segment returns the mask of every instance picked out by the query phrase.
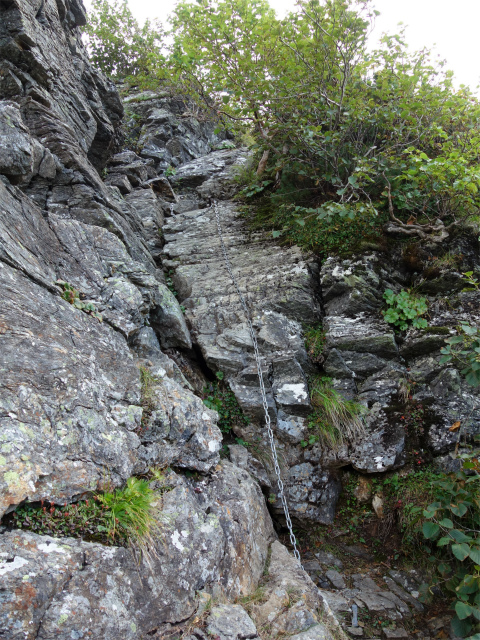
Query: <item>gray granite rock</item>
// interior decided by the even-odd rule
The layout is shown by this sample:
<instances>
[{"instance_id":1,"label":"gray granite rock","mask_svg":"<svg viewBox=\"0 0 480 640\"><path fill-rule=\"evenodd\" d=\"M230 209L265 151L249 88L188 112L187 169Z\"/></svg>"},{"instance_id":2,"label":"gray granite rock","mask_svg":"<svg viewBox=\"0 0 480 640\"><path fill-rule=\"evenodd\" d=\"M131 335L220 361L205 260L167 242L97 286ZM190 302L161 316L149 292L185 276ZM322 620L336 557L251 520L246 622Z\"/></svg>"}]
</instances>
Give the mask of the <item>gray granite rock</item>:
<instances>
[{"instance_id":1,"label":"gray granite rock","mask_svg":"<svg viewBox=\"0 0 480 640\"><path fill-rule=\"evenodd\" d=\"M259 638L255 625L247 613L240 605L222 604L213 607L207 621L207 633L221 640L243 640L247 638L254 640Z\"/></svg>"}]
</instances>

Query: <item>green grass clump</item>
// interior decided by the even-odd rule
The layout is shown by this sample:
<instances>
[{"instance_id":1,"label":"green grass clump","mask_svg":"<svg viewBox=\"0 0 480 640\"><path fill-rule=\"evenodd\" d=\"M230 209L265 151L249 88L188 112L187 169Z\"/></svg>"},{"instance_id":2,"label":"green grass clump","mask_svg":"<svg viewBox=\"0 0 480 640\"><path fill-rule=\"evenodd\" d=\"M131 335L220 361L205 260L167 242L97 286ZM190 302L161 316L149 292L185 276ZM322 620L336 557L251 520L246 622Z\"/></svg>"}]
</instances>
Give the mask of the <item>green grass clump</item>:
<instances>
[{"instance_id":1,"label":"green grass clump","mask_svg":"<svg viewBox=\"0 0 480 640\"><path fill-rule=\"evenodd\" d=\"M366 412L366 408L359 403L346 399L331 386L331 379L324 377L317 377L310 383L310 392L312 405L315 409L309 420L308 426L321 441L333 449L337 448L345 442L352 442L365 433L365 427L362 417Z\"/></svg>"},{"instance_id":2,"label":"green grass clump","mask_svg":"<svg viewBox=\"0 0 480 640\"><path fill-rule=\"evenodd\" d=\"M10 521L11 527L29 530L42 535L51 535L57 537L73 537L100 542L107 545L130 546L139 550L147 557L155 553L155 541L161 536L164 519L162 512L162 491L151 489L149 480L130 477L124 488L98 493L85 500L61 506L42 500L39 506L30 504L20 507L12 514ZM158 481L158 474L154 473L154 479Z\"/></svg>"},{"instance_id":3,"label":"green grass clump","mask_svg":"<svg viewBox=\"0 0 480 640\"><path fill-rule=\"evenodd\" d=\"M161 509L162 503L161 494L151 489L147 480L131 477L124 488L100 494L99 499L105 506L109 535L114 538L116 537L127 542L132 546L139 549L147 554L155 548L155 540L161 533Z\"/></svg>"}]
</instances>

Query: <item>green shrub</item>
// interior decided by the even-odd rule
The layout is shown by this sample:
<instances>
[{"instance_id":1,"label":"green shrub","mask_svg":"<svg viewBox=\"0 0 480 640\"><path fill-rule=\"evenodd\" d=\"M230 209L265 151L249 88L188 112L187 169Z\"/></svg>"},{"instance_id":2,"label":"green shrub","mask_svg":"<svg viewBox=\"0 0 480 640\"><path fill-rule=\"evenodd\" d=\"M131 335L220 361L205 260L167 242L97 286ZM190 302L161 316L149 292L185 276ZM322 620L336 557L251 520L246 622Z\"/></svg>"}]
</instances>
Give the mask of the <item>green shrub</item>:
<instances>
[{"instance_id":1,"label":"green shrub","mask_svg":"<svg viewBox=\"0 0 480 640\"><path fill-rule=\"evenodd\" d=\"M147 19L142 27L133 16L126 0L93 0L87 23L84 29L88 37L87 42L87 48L93 64L107 75L116 79L124 79L134 84L143 84L148 85L149 80L153 82L153 87L157 89L159 80L165 76L165 59L160 49L163 43L165 34L161 25L156 21L151 22Z\"/></svg>"},{"instance_id":2,"label":"green shrub","mask_svg":"<svg viewBox=\"0 0 480 640\"><path fill-rule=\"evenodd\" d=\"M451 74L433 62L429 51L409 52L402 33L383 37L376 51L368 48L368 35L376 16L371 4L349 0L299 1L293 11L280 20L265 0L205 0L198 4L184 0L176 5L173 16L173 62L179 77L209 112L221 117L225 126L249 131L255 139L254 147L259 164L257 182L250 187L252 194L271 190L273 194L295 179L296 204L304 207L304 215L327 221L361 214L367 210L386 214L397 231L408 236L426 237L431 233L443 238L445 229L476 213L480 203L480 173L478 169L480 108L478 101L466 87L455 90Z\"/></svg>"},{"instance_id":3,"label":"green shrub","mask_svg":"<svg viewBox=\"0 0 480 640\"><path fill-rule=\"evenodd\" d=\"M461 374L465 376L466 382L472 386L476 386L480 385L480 332L479 328L463 321L457 328L457 335L446 339L447 346L441 349L442 356L439 362L444 363L452 361L458 364L461 368Z\"/></svg>"},{"instance_id":4,"label":"green shrub","mask_svg":"<svg viewBox=\"0 0 480 640\"><path fill-rule=\"evenodd\" d=\"M353 401L347 400L331 386L331 379L324 377L316 377L310 384L310 395L314 411L309 418L308 426L313 432L308 441L303 441L302 445L312 444L318 439L323 443L335 449L345 442L354 442L357 438L365 433L365 428L362 416L367 412L366 408L362 405Z\"/></svg>"},{"instance_id":5,"label":"green shrub","mask_svg":"<svg viewBox=\"0 0 480 640\"><path fill-rule=\"evenodd\" d=\"M436 543L437 550L433 552L441 561L435 561L439 576L437 584L442 585L455 596L454 605L456 615L451 624L455 635L462 637L475 633L471 637L478 640L480 636L480 464L477 456L473 454L465 457L462 471L448 475L434 481L435 499L423 512L425 519L423 526L423 533L426 539Z\"/></svg>"},{"instance_id":6,"label":"green shrub","mask_svg":"<svg viewBox=\"0 0 480 640\"><path fill-rule=\"evenodd\" d=\"M426 328L428 323L425 318L421 317L428 311L427 298L417 296L409 291L403 290L396 294L390 289L386 289L383 296L389 308L387 311L382 312L386 322L392 324L401 331L405 330L411 325L415 328Z\"/></svg>"},{"instance_id":7,"label":"green shrub","mask_svg":"<svg viewBox=\"0 0 480 640\"><path fill-rule=\"evenodd\" d=\"M384 507L385 513L395 514L399 531L403 537L402 543L404 554L416 556L419 552L424 555L422 525L424 520L423 512L435 497L434 482L443 476L427 468L401 475L396 473L385 478L373 481L375 488L380 489L384 497Z\"/></svg>"},{"instance_id":8,"label":"green shrub","mask_svg":"<svg viewBox=\"0 0 480 640\"><path fill-rule=\"evenodd\" d=\"M319 219L317 215L311 213L311 209L299 205L286 202L288 196L279 190L264 197L245 212L245 216L251 227L271 230L272 236L287 244L295 244L301 247L306 251L311 251L324 258L330 255L350 255L364 243L369 242L377 243L383 235L382 228L387 218L382 213L376 214L366 209L362 212L359 211L355 218L337 216L329 220L325 219ZM294 193L297 200L301 191L292 186L290 191Z\"/></svg>"}]
</instances>

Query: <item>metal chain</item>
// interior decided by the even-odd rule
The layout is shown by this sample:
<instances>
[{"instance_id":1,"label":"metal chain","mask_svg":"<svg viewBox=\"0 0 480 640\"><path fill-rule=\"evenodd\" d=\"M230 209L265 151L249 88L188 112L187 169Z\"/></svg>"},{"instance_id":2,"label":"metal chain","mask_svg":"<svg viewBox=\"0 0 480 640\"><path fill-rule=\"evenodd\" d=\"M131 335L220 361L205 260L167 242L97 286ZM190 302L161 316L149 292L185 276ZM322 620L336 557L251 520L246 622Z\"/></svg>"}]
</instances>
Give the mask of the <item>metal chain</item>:
<instances>
[{"instance_id":1,"label":"metal chain","mask_svg":"<svg viewBox=\"0 0 480 640\"><path fill-rule=\"evenodd\" d=\"M297 546L287 502L284 491L284 485L281 478L281 474L270 416L268 410L268 406L261 365L261 358L259 352L257 338L252 323L250 313L243 295L240 290L229 260L223 238L218 207L216 200L213 200L213 208L215 215L218 234L226 268L229 274L237 293L246 316L249 330L253 345L265 417L265 422L276 475L279 494L283 508L290 539L295 557L301 565L301 558Z\"/></svg>"}]
</instances>

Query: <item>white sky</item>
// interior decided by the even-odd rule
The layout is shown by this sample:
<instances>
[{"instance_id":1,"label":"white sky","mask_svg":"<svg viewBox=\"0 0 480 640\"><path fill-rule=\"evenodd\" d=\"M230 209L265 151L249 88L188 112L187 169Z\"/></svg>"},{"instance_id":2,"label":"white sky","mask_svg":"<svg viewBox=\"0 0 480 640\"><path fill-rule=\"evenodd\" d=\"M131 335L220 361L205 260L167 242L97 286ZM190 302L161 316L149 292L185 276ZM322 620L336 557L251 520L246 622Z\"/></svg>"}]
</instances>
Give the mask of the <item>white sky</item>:
<instances>
[{"instance_id":1,"label":"white sky","mask_svg":"<svg viewBox=\"0 0 480 640\"><path fill-rule=\"evenodd\" d=\"M375 8L381 12L372 35L373 41L378 40L383 32L396 33L399 21L407 25L406 38L411 49L434 48L441 59L447 59L447 68L454 71L457 84L467 84L473 89L480 83L480 0L374 0ZM163 23L175 4L174 0L169 1L163 0L129 0L131 11L141 23L147 18L159 18ZM294 7L294 0L268 0L281 16ZM86 7L90 6L90 0L84 0Z\"/></svg>"}]
</instances>

